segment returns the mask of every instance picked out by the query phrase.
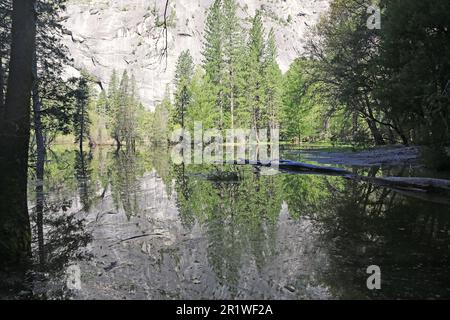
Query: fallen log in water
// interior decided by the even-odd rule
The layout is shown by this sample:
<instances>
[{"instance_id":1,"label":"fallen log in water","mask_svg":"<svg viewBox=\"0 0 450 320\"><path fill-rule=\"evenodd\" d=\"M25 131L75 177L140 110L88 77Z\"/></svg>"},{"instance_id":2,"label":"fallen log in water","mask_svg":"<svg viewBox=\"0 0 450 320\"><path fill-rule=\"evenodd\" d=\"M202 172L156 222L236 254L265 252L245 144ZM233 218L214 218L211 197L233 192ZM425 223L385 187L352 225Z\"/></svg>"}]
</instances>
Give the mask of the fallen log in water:
<instances>
[{"instance_id":1,"label":"fallen log in water","mask_svg":"<svg viewBox=\"0 0 450 320\"><path fill-rule=\"evenodd\" d=\"M356 176L352 179L364 181L375 184L379 186L393 188L401 190L414 192L441 193L446 193L450 194L450 180L428 178L414 177L374 177Z\"/></svg>"},{"instance_id":2,"label":"fallen log in water","mask_svg":"<svg viewBox=\"0 0 450 320\"><path fill-rule=\"evenodd\" d=\"M291 172L300 172L317 173L335 175L350 175L351 173L344 169L331 167L319 166L287 160L280 160L277 162L266 162L250 160L245 159L245 160L234 161L220 162L225 164L244 165L250 165L262 167L270 167L281 170Z\"/></svg>"},{"instance_id":3,"label":"fallen log in water","mask_svg":"<svg viewBox=\"0 0 450 320\"><path fill-rule=\"evenodd\" d=\"M247 165L270 167L291 173L325 174L328 175L341 176L350 180L367 182L379 186L410 194L416 193L437 194L446 198L450 198L450 180L428 178L416 177L371 177L356 175L344 169L331 167L319 166L287 160L280 160L277 162L267 162L245 160L233 161L226 162L226 164Z\"/></svg>"}]
</instances>

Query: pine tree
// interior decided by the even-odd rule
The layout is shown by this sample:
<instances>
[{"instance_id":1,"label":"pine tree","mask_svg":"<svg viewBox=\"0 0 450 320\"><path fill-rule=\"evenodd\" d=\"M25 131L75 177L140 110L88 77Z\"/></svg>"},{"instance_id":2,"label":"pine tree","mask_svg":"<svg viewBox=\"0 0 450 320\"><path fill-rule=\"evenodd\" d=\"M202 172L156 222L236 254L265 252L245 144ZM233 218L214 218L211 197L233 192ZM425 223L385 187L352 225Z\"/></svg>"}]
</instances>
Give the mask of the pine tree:
<instances>
[{"instance_id":1,"label":"pine tree","mask_svg":"<svg viewBox=\"0 0 450 320\"><path fill-rule=\"evenodd\" d=\"M2 153L0 160L0 169L2 173L0 197L0 254L1 258L0 268L14 266L14 270L24 270L31 254L31 236L27 200L28 158L30 131L30 105L33 76L32 68L35 44L36 26L35 5L34 1L14 1L13 3L11 47L6 99L0 121L0 149Z\"/></svg>"},{"instance_id":2,"label":"pine tree","mask_svg":"<svg viewBox=\"0 0 450 320\"><path fill-rule=\"evenodd\" d=\"M119 87L119 81L117 75L116 70L113 70L108 86L108 91L107 95L108 101L108 105L107 109L108 111L108 127L111 133L112 137L116 142L119 147L119 135L117 121L117 116L119 112L119 101L118 97Z\"/></svg>"},{"instance_id":3,"label":"pine tree","mask_svg":"<svg viewBox=\"0 0 450 320\"><path fill-rule=\"evenodd\" d=\"M185 126L185 115L191 99L191 93L189 92L189 88L192 77L194 70L193 60L189 50L186 50L181 53L178 59L176 67L175 78L175 106L171 115L171 119L172 125L178 125L184 128Z\"/></svg>"},{"instance_id":4,"label":"pine tree","mask_svg":"<svg viewBox=\"0 0 450 320\"><path fill-rule=\"evenodd\" d=\"M109 87L109 103L111 107L111 127L112 135L117 144L119 149L123 144L133 149L137 138L137 129L138 121L137 116L139 104L136 87L136 81L134 76L129 76L126 70L123 73L119 86L117 86L118 80L114 71L113 73Z\"/></svg>"},{"instance_id":5,"label":"pine tree","mask_svg":"<svg viewBox=\"0 0 450 320\"><path fill-rule=\"evenodd\" d=\"M9 61L8 53L10 48L11 24L11 13L12 1L8 0L0 2L0 118L1 118L5 102L6 88L6 78L7 74L6 72Z\"/></svg>"},{"instance_id":6,"label":"pine tree","mask_svg":"<svg viewBox=\"0 0 450 320\"><path fill-rule=\"evenodd\" d=\"M108 92L108 99L111 105L110 106L111 109L113 109L112 105L117 102L118 89L118 85L119 81L118 79L116 70L114 69L112 72L111 77L109 81Z\"/></svg>"},{"instance_id":7,"label":"pine tree","mask_svg":"<svg viewBox=\"0 0 450 320\"><path fill-rule=\"evenodd\" d=\"M108 115L109 111L109 103L106 91L105 90L101 90L96 101L96 105L95 110L100 116L105 117Z\"/></svg>"},{"instance_id":8,"label":"pine tree","mask_svg":"<svg viewBox=\"0 0 450 320\"><path fill-rule=\"evenodd\" d=\"M125 133L126 119L126 114L125 114L128 101L129 80L127 71L125 70L122 75L117 91L116 97L113 103L115 106L113 115L113 137L116 141L118 149L122 146L126 132Z\"/></svg>"},{"instance_id":9,"label":"pine tree","mask_svg":"<svg viewBox=\"0 0 450 320\"><path fill-rule=\"evenodd\" d=\"M175 80L174 80L176 88L179 88L189 82L193 75L194 71L194 66L193 59L189 50L184 50L186 51L181 52L176 65L175 78Z\"/></svg>"},{"instance_id":10,"label":"pine tree","mask_svg":"<svg viewBox=\"0 0 450 320\"><path fill-rule=\"evenodd\" d=\"M224 124L224 95L222 74L223 66L223 25L222 0L215 0L212 6L210 7L206 22L205 29L203 56L203 66L209 79L214 86L215 94L215 103L218 108L220 115L217 125L219 128L223 128Z\"/></svg>"},{"instance_id":11,"label":"pine tree","mask_svg":"<svg viewBox=\"0 0 450 320\"><path fill-rule=\"evenodd\" d=\"M169 132L168 133L169 119L169 115L172 109L172 105L170 101L170 96L169 91L167 88L165 95L161 103L158 104L155 109L153 120L152 130L153 134L153 143L159 145L165 145L167 144Z\"/></svg>"},{"instance_id":12,"label":"pine tree","mask_svg":"<svg viewBox=\"0 0 450 320\"><path fill-rule=\"evenodd\" d=\"M237 5L235 0L224 0L223 3L223 50L223 68L222 73L224 96L224 103L226 107L227 118L229 118L229 123L232 130L235 125L235 116L239 92L243 91L238 89L240 83L238 79L241 75L243 65L239 63L244 53L244 43L242 34L242 30L239 19L237 15Z\"/></svg>"},{"instance_id":13,"label":"pine tree","mask_svg":"<svg viewBox=\"0 0 450 320\"><path fill-rule=\"evenodd\" d=\"M186 126L191 132L194 130L194 122L201 121L204 130L215 128L215 126L219 119L219 115L217 111L217 107L215 104L215 92L213 84L209 80L207 76L205 76L201 70L197 70L192 79L189 90L191 93L191 101L188 111L187 109Z\"/></svg>"},{"instance_id":14,"label":"pine tree","mask_svg":"<svg viewBox=\"0 0 450 320\"><path fill-rule=\"evenodd\" d=\"M128 95L126 108L125 115L125 138L126 144L134 149L137 136L137 116L139 105L140 105L138 99L136 85L136 80L134 75L132 75L130 81L130 86Z\"/></svg>"},{"instance_id":15,"label":"pine tree","mask_svg":"<svg viewBox=\"0 0 450 320\"><path fill-rule=\"evenodd\" d=\"M265 85L266 119L271 130L279 127L279 117L280 107L282 104L282 91L281 87L282 75L276 60L277 56L277 47L273 27L269 33L266 47L264 64L265 72L264 71L265 80L264 78Z\"/></svg>"},{"instance_id":16,"label":"pine tree","mask_svg":"<svg viewBox=\"0 0 450 320\"><path fill-rule=\"evenodd\" d=\"M258 129L262 127L263 114L265 111L265 103L264 76L263 78L264 70L264 29L260 11L258 10L255 15L249 37L248 45L247 76L247 102L248 108L251 112L251 125L253 129Z\"/></svg>"},{"instance_id":17,"label":"pine tree","mask_svg":"<svg viewBox=\"0 0 450 320\"><path fill-rule=\"evenodd\" d=\"M81 76L76 82L76 88L74 92L74 96L76 108L76 111L74 119L74 130L76 142L80 143L79 144L79 149L82 154L83 150L83 141L89 138L89 125L90 123L88 114L89 94L89 87L88 80L85 76Z\"/></svg>"},{"instance_id":18,"label":"pine tree","mask_svg":"<svg viewBox=\"0 0 450 320\"><path fill-rule=\"evenodd\" d=\"M211 8L206 22L205 35L204 62L203 66L207 76L215 91L215 103L220 115L218 119L218 127L222 129L226 127L234 128L239 114L239 104L243 100L239 97L246 91L243 88L243 71L246 67L242 60L245 55L245 50L243 32L237 13L237 4L235 0L224 0L222 1L215 1Z\"/></svg>"},{"instance_id":19,"label":"pine tree","mask_svg":"<svg viewBox=\"0 0 450 320\"><path fill-rule=\"evenodd\" d=\"M222 63L223 59L222 24L223 17L221 12L222 8L222 0L215 0L209 11L206 21L205 30L203 54L204 59L203 62L203 66L212 83L216 85L219 85L221 77Z\"/></svg>"}]
</instances>

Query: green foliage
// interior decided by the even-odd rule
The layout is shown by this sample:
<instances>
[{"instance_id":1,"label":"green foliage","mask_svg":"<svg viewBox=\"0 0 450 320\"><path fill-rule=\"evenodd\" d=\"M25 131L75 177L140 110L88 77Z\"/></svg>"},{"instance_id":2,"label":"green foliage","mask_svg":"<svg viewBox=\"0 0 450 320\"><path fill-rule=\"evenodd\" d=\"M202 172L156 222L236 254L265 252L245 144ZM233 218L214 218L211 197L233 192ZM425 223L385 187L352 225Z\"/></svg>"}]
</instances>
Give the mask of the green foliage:
<instances>
[{"instance_id":1,"label":"green foliage","mask_svg":"<svg viewBox=\"0 0 450 320\"><path fill-rule=\"evenodd\" d=\"M154 112L151 131L152 131L152 142L157 145L167 145L169 137L169 117L172 109L172 105L168 91L166 91L166 94L161 103L157 105Z\"/></svg>"},{"instance_id":2,"label":"green foliage","mask_svg":"<svg viewBox=\"0 0 450 320\"><path fill-rule=\"evenodd\" d=\"M76 88L73 92L73 96L76 109L74 116L73 123L74 126L73 131L75 135L75 140L80 143L80 147L84 140L89 138L89 132L90 122L88 110L90 95L89 84L88 80L86 76L81 77L73 80L75 83Z\"/></svg>"},{"instance_id":3,"label":"green foliage","mask_svg":"<svg viewBox=\"0 0 450 320\"><path fill-rule=\"evenodd\" d=\"M203 74L202 70L198 69L195 74L191 82L189 90L191 93L191 102L187 111L186 127L192 132L194 128L194 122L201 120L204 130L215 128L215 125L219 122L219 117L215 103L215 98L214 94L215 92L214 87L207 77Z\"/></svg>"},{"instance_id":4,"label":"green foliage","mask_svg":"<svg viewBox=\"0 0 450 320\"><path fill-rule=\"evenodd\" d=\"M301 142L318 140L329 135L327 124L327 119L325 115L326 110L324 105L325 101L322 97L321 93L317 84L311 84L311 79L308 73L312 66L313 62L304 58L297 58L284 76L283 83L283 99L281 135L283 140Z\"/></svg>"},{"instance_id":5,"label":"green foliage","mask_svg":"<svg viewBox=\"0 0 450 320\"><path fill-rule=\"evenodd\" d=\"M112 137L116 142L118 146L124 144L129 147L133 147L138 137L138 118L141 114L142 106L138 99L136 87L136 81L133 74L130 78L126 70L124 71L120 81L119 79L115 70L114 70L111 76L108 89L108 93L101 92L96 103L100 107L99 111L104 111L108 117L107 124Z\"/></svg>"},{"instance_id":6,"label":"green foliage","mask_svg":"<svg viewBox=\"0 0 450 320\"><path fill-rule=\"evenodd\" d=\"M351 129L346 128L346 121L342 122L343 128L348 134L344 139L350 138L355 144L366 143L369 137L375 144L392 143L419 143L431 145L436 155L443 154L442 149L450 137L449 127L450 123L449 110L450 102L444 93L450 71L450 48L449 21L447 13L450 9L450 2L443 0L424 1L416 0L383 0L378 3L382 10L381 21L381 30L370 30L366 24L368 17L367 8L373 1L336 0L331 3L330 9L317 26L313 37L308 42L308 52L318 62L311 70L315 79L322 84L327 100L335 104L329 107L330 115L342 113L351 120Z\"/></svg>"},{"instance_id":7,"label":"green foliage","mask_svg":"<svg viewBox=\"0 0 450 320\"><path fill-rule=\"evenodd\" d=\"M215 119L218 129L233 128L275 128L279 126L279 111L281 107L281 72L276 61L277 51L274 31L270 32L266 41L261 13L257 10L251 28L248 32L242 27L237 15L237 3L233 0L225 0L223 1L215 1L208 15L205 33L205 41L203 66L206 72L206 79L203 83L209 83L211 90L207 90L207 94L214 98L213 102L218 115ZM207 109L214 109L211 105Z\"/></svg>"},{"instance_id":8,"label":"green foliage","mask_svg":"<svg viewBox=\"0 0 450 320\"><path fill-rule=\"evenodd\" d=\"M282 103L282 74L277 63L277 48L274 30L271 29L268 36L267 45L265 53L265 59L264 63L265 71L264 75L265 77L265 87L266 107L267 109L266 114L266 118L264 122L268 123L269 127L273 129L279 127L279 119Z\"/></svg>"},{"instance_id":9,"label":"green foliage","mask_svg":"<svg viewBox=\"0 0 450 320\"><path fill-rule=\"evenodd\" d=\"M450 137L449 127L450 123L450 100L443 94L450 77L450 22L448 18L450 3L444 0L418 1L392 0L381 1L384 7L383 24L383 32L380 36L380 47L379 62L383 67L383 73L378 73L381 81L377 83L377 98L382 101L390 118L395 119L400 124L405 135L411 132L409 139L415 142L442 146Z\"/></svg>"},{"instance_id":10,"label":"green foliage","mask_svg":"<svg viewBox=\"0 0 450 320\"><path fill-rule=\"evenodd\" d=\"M176 67L175 76L175 103L172 111L171 118L172 127L178 125L184 127L186 109L187 109L191 101L191 93L189 89L191 80L194 70L193 60L189 50L186 50L181 53L178 59Z\"/></svg>"}]
</instances>

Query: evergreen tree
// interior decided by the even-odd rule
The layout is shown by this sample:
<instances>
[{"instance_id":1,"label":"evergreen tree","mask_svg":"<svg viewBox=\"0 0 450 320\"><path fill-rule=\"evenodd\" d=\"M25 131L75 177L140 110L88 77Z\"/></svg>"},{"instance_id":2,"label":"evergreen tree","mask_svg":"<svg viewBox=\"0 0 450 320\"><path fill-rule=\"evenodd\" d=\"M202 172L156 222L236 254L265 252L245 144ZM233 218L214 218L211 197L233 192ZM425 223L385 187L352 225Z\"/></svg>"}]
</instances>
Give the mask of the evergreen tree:
<instances>
[{"instance_id":1,"label":"evergreen tree","mask_svg":"<svg viewBox=\"0 0 450 320\"><path fill-rule=\"evenodd\" d=\"M125 112L125 120L124 137L127 145L133 148L135 147L135 143L137 136L137 116L139 104L137 96L136 85L136 81L134 75L132 75L130 80L130 84L129 92L127 96L127 102Z\"/></svg>"},{"instance_id":2,"label":"evergreen tree","mask_svg":"<svg viewBox=\"0 0 450 320\"><path fill-rule=\"evenodd\" d=\"M261 13L258 9L253 19L252 28L251 27L248 43L247 78L247 99L248 109L251 113L251 127L254 129L258 129L262 127L262 119L264 118L265 108L264 71L264 54L265 50L264 39L264 30Z\"/></svg>"},{"instance_id":3,"label":"evergreen tree","mask_svg":"<svg viewBox=\"0 0 450 320\"><path fill-rule=\"evenodd\" d=\"M137 112L139 105L136 89L136 81L133 75L130 78L127 71L125 70L120 80L119 86L117 87L118 80L114 72L112 76L109 91L109 99L112 111L111 112L111 127L112 135L119 149L124 143L127 147L134 148L137 137Z\"/></svg>"},{"instance_id":4,"label":"evergreen tree","mask_svg":"<svg viewBox=\"0 0 450 320\"><path fill-rule=\"evenodd\" d=\"M215 94L215 103L218 108L220 116L217 125L220 129L224 127L224 111L225 107L224 98L223 80L222 76L223 68L223 25L222 0L215 0L209 11L206 21L205 30L203 54L203 66L209 79L214 86Z\"/></svg>"},{"instance_id":5,"label":"evergreen tree","mask_svg":"<svg viewBox=\"0 0 450 320\"><path fill-rule=\"evenodd\" d=\"M107 131L107 127L108 125L107 120L109 116L109 102L107 96L106 90L101 90L94 104L93 110L90 115L90 119L92 124L91 129L91 139L94 144L104 144L109 135Z\"/></svg>"},{"instance_id":6,"label":"evergreen tree","mask_svg":"<svg viewBox=\"0 0 450 320\"><path fill-rule=\"evenodd\" d=\"M168 89L167 89L164 97L161 103L156 106L153 118L152 132L153 134L153 143L159 145L166 145L168 141L169 136L169 132L168 128L169 124L169 117L172 107L172 105L170 101L170 97Z\"/></svg>"},{"instance_id":7,"label":"evergreen tree","mask_svg":"<svg viewBox=\"0 0 450 320\"><path fill-rule=\"evenodd\" d=\"M117 76L116 70L113 70L108 86L108 95L107 93L108 101L108 109L109 113L108 122L108 126L110 130L112 137L116 142L119 147L120 136L119 129L117 121L117 116L120 112L119 107L119 80Z\"/></svg>"},{"instance_id":8,"label":"evergreen tree","mask_svg":"<svg viewBox=\"0 0 450 320\"><path fill-rule=\"evenodd\" d=\"M185 115L191 99L191 94L189 90L190 83L194 70L193 60L189 50L186 50L181 53L178 59L176 67L175 76L175 105L171 117L171 121L173 125L178 125L184 128L185 126Z\"/></svg>"},{"instance_id":9,"label":"evergreen tree","mask_svg":"<svg viewBox=\"0 0 450 320\"><path fill-rule=\"evenodd\" d=\"M223 17L221 12L222 8L222 0L215 0L209 11L206 21L205 29L203 55L204 58L203 62L203 66L212 83L217 86L221 81L221 74L223 57L222 24Z\"/></svg>"},{"instance_id":10,"label":"evergreen tree","mask_svg":"<svg viewBox=\"0 0 450 320\"><path fill-rule=\"evenodd\" d=\"M237 15L237 5L235 0L223 0L223 26L222 30L223 34L223 67L222 72L224 101L226 116L226 123L232 130L235 125L235 111L238 107L239 95L242 91L238 86L243 83L239 81L238 77L242 76L242 69L244 66L240 62L244 55L244 43L242 34L242 30L239 19Z\"/></svg>"},{"instance_id":11,"label":"evergreen tree","mask_svg":"<svg viewBox=\"0 0 450 320\"><path fill-rule=\"evenodd\" d=\"M35 9L36 1L13 1L13 7L10 57L6 99L0 121L0 149L2 153L0 160L0 168L2 175L0 197L0 254L2 258L0 262L0 269L4 270L15 266L14 270L24 271L30 256L31 242L31 235L27 202L28 158L30 131L30 104L33 81L33 72L32 68L36 38L36 22Z\"/></svg>"},{"instance_id":12,"label":"evergreen tree","mask_svg":"<svg viewBox=\"0 0 450 320\"><path fill-rule=\"evenodd\" d=\"M10 47L11 25L11 10L12 2L9 0L5 0L0 3L0 118L2 115L3 109L5 102L6 86L7 66L9 62L9 55L8 55Z\"/></svg>"},{"instance_id":13,"label":"evergreen tree","mask_svg":"<svg viewBox=\"0 0 450 320\"><path fill-rule=\"evenodd\" d=\"M95 111L100 115L103 117L105 117L108 115L109 111L109 103L106 91L105 90L101 90L97 98L96 103Z\"/></svg>"},{"instance_id":14,"label":"evergreen tree","mask_svg":"<svg viewBox=\"0 0 450 320\"><path fill-rule=\"evenodd\" d=\"M75 102L76 110L73 123L74 123L74 130L76 142L80 143L79 144L79 149L82 154L83 150L83 141L89 138L89 126L90 122L88 113L89 95L89 88L88 79L84 76L83 76L76 80L76 88L73 93Z\"/></svg>"},{"instance_id":15,"label":"evergreen tree","mask_svg":"<svg viewBox=\"0 0 450 320\"><path fill-rule=\"evenodd\" d=\"M213 85L209 80L208 77L203 74L201 70L197 70L192 79L189 90L191 93L191 102L188 110L187 111L187 119L186 127L192 132L194 129L194 122L201 121L203 126L203 130L215 128L215 126L219 119L219 114L217 111L217 107L215 104L215 91Z\"/></svg>"},{"instance_id":16,"label":"evergreen tree","mask_svg":"<svg viewBox=\"0 0 450 320\"><path fill-rule=\"evenodd\" d=\"M281 71L277 63L277 47L273 27L269 33L266 48L264 66L265 70L264 74L266 105L266 120L269 126L272 130L279 127L279 118L280 108L282 104L282 91L281 87L282 75Z\"/></svg>"}]
</instances>

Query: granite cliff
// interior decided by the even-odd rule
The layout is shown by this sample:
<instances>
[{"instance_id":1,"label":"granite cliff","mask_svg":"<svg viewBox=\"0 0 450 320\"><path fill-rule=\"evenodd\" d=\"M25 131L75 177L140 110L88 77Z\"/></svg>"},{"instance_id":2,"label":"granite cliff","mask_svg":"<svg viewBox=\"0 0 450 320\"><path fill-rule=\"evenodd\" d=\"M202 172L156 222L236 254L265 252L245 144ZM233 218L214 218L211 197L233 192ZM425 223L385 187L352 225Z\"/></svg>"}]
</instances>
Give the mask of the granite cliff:
<instances>
[{"instance_id":1,"label":"granite cliff","mask_svg":"<svg viewBox=\"0 0 450 320\"><path fill-rule=\"evenodd\" d=\"M126 69L135 75L141 101L149 109L153 109L156 103L161 100L167 86L171 84L177 58L181 51L189 49L196 63L201 63L201 55L204 25L208 9L214 0L170 0L167 16L168 26L167 38L168 50L167 59L161 56L161 51L165 44L165 35L162 26L165 4L165 0L69 0L63 21L68 30L63 39L68 47L76 69L85 69L98 79L99 87L106 88L113 68L120 72ZM274 26L279 51L278 62L283 72L287 70L291 62L302 53L306 34L328 7L329 0L238 0L240 16L247 26L256 9L262 9L266 31Z\"/></svg>"}]
</instances>

